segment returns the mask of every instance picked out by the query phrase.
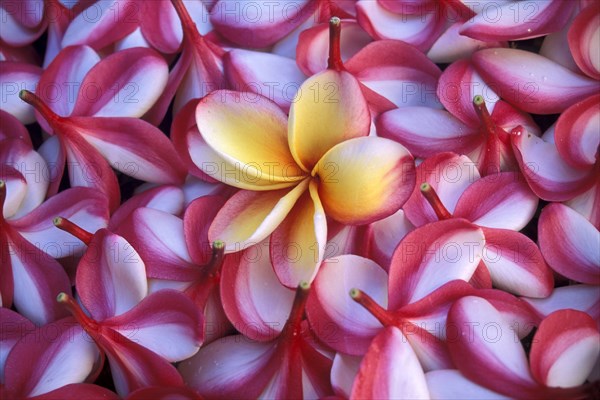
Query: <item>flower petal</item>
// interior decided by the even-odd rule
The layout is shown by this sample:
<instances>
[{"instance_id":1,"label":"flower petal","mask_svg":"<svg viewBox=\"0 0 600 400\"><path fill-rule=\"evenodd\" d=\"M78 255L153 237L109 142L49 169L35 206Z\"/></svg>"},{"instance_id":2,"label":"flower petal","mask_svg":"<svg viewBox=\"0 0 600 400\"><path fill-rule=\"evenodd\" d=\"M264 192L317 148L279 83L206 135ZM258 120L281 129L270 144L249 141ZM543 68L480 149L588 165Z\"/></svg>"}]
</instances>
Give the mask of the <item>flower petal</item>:
<instances>
[{"instance_id":1,"label":"flower petal","mask_svg":"<svg viewBox=\"0 0 600 400\"><path fill-rule=\"evenodd\" d=\"M145 266L136 250L122 237L112 233L105 229L101 229L94 236L78 266L76 280L76 285L81 301L92 317L98 321L102 321L108 318L125 313L139 303L146 295L148 291L146 277Z\"/></svg>"},{"instance_id":2,"label":"flower petal","mask_svg":"<svg viewBox=\"0 0 600 400\"><path fill-rule=\"evenodd\" d=\"M414 351L401 331L394 327L388 327L381 331L373 340L364 358L352 389L351 399L360 398L391 398L430 399L424 373Z\"/></svg>"},{"instance_id":3,"label":"flower petal","mask_svg":"<svg viewBox=\"0 0 600 400\"><path fill-rule=\"evenodd\" d=\"M450 219L429 224L416 229L405 236L395 251L391 262L389 283L390 303L390 309L396 309L419 300L450 281L457 279L469 281L481 259L485 240L482 230L476 226L463 219Z\"/></svg>"},{"instance_id":4,"label":"flower petal","mask_svg":"<svg viewBox=\"0 0 600 400\"><path fill-rule=\"evenodd\" d=\"M210 225L219 211L226 202L226 198L218 195L207 195L198 198L191 202L186 209L183 219L184 227L185 244L192 260L197 264L203 265L208 263L212 255L212 246L208 239L208 232Z\"/></svg>"},{"instance_id":5,"label":"flower petal","mask_svg":"<svg viewBox=\"0 0 600 400\"><path fill-rule=\"evenodd\" d=\"M264 97L253 93L240 93L220 90L211 93L199 103L196 112L196 119L202 136L206 142L220 157L224 158L233 169L225 171L215 178L238 187L243 183L257 186L256 182L272 186L278 183L290 184L302 179L302 174L290 152L287 141L286 129L286 116L276 104ZM236 176L234 180L226 179L227 174Z\"/></svg>"},{"instance_id":6,"label":"flower petal","mask_svg":"<svg viewBox=\"0 0 600 400\"><path fill-rule=\"evenodd\" d=\"M270 255L274 270L282 284L291 288L295 288L303 281L311 283L317 273L324 256L327 237L327 223L325 213L318 195L315 181L311 181L308 192L303 193L285 219L273 232L270 242Z\"/></svg>"},{"instance_id":7,"label":"flower petal","mask_svg":"<svg viewBox=\"0 0 600 400\"><path fill-rule=\"evenodd\" d=\"M502 98L525 111L538 114L549 114L561 112L573 104L597 92L600 87L600 83L586 77L576 74L562 66L535 53L516 49L483 49L473 55L473 63L478 72L490 86L494 87L496 93Z\"/></svg>"},{"instance_id":8,"label":"flower petal","mask_svg":"<svg viewBox=\"0 0 600 400\"><path fill-rule=\"evenodd\" d=\"M598 256L600 252L600 231L581 215L565 205L555 203L547 206L543 209L539 219L538 228L538 238L541 252L552 269L564 276L579 282L600 285L600 262Z\"/></svg>"},{"instance_id":9,"label":"flower petal","mask_svg":"<svg viewBox=\"0 0 600 400\"><path fill-rule=\"evenodd\" d=\"M533 217L537 209L538 197L532 192L521 174L513 172L502 172L497 174L484 177L473 183L464 191L459 200L454 211L454 216L467 219L478 225L493 228L511 229L517 231L522 230Z\"/></svg>"},{"instance_id":10,"label":"flower petal","mask_svg":"<svg viewBox=\"0 0 600 400\"><path fill-rule=\"evenodd\" d=\"M358 288L373 298L381 306L387 309L387 275L383 269L372 261L368 259L353 255L341 255L324 261L313 285L312 291L306 306L306 311L311 327L321 341L336 350L346 354L361 355L366 352L372 339L382 327L381 323L365 309L351 298L349 293L352 288Z\"/></svg>"},{"instance_id":11,"label":"flower petal","mask_svg":"<svg viewBox=\"0 0 600 400\"><path fill-rule=\"evenodd\" d=\"M490 42L477 40L460 34L460 30L463 25L462 20L454 23L442 33L428 51L427 55L429 59L438 64L445 63L451 63L461 59L470 57L471 54L480 49L487 48L507 47L506 42Z\"/></svg>"},{"instance_id":12,"label":"flower petal","mask_svg":"<svg viewBox=\"0 0 600 400\"><path fill-rule=\"evenodd\" d=\"M320 159L313 172L319 178L319 195L327 215L342 223L356 225L368 223L388 216L394 213L406 202L414 186L415 178L414 161L409 152L400 144L385 138L364 137L352 139L336 145Z\"/></svg>"},{"instance_id":13,"label":"flower petal","mask_svg":"<svg viewBox=\"0 0 600 400\"><path fill-rule=\"evenodd\" d=\"M300 88L290 110L288 133L289 147L296 162L307 172L311 171L324 154L337 144L349 139L368 135L371 120L368 107L363 95L358 81L350 73L331 70L326 70L306 80Z\"/></svg>"},{"instance_id":14,"label":"flower petal","mask_svg":"<svg viewBox=\"0 0 600 400\"><path fill-rule=\"evenodd\" d=\"M22 101L19 97L19 92L24 89L34 92L42 71L40 67L24 63L17 62L3 61L0 73L0 85L3 95L0 104L2 109L15 117L24 124L29 124L35 122L34 109L28 104ZM4 10L1 6L0 10Z\"/></svg>"},{"instance_id":15,"label":"flower petal","mask_svg":"<svg viewBox=\"0 0 600 400\"><path fill-rule=\"evenodd\" d=\"M600 330L600 293L597 289L597 286L578 284L580 285L574 285L555 288L549 297L540 299L536 299L522 298L543 318L558 310L565 309L572 309L585 312L597 321L597 324Z\"/></svg>"},{"instance_id":16,"label":"flower petal","mask_svg":"<svg viewBox=\"0 0 600 400\"><path fill-rule=\"evenodd\" d=\"M510 398L501 395L475 383L467 379L457 370L437 370L427 372L425 376L428 388L432 399L438 400L447 399L470 398L484 400L509 400Z\"/></svg>"},{"instance_id":17,"label":"flower petal","mask_svg":"<svg viewBox=\"0 0 600 400\"><path fill-rule=\"evenodd\" d=\"M5 366L6 360L9 354L18 341L28 333L35 329L35 325L20 314L5 307L0 307L0 319L2 323L0 330L0 383L5 384Z\"/></svg>"},{"instance_id":18,"label":"flower petal","mask_svg":"<svg viewBox=\"0 0 600 400\"><path fill-rule=\"evenodd\" d=\"M585 74L597 80L600 79L600 62L597 49L600 41L600 15L597 8L594 5L590 4L579 13L573 22L568 32L568 44L574 59L577 64Z\"/></svg>"},{"instance_id":19,"label":"flower petal","mask_svg":"<svg viewBox=\"0 0 600 400\"><path fill-rule=\"evenodd\" d=\"M258 243L271 234L285 218L301 196L308 188L309 180L301 181L296 187L289 189L274 190L266 192L239 191L228 200L218 213L212 223L208 233L209 241L221 240L226 244L226 252L232 252L241 250Z\"/></svg>"},{"instance_id":20,"label":"flower petal","mask_svg":"<svg viewBox=\"0 0 600 400\"><path fill-rule=\"evenodd\" d=\"M588 315L582 312L573 310L561 310L553 313L543 320L536 333L532 344L530 358L532 374L545 385L552 387L575 387L583 384L597 362L600 351L600 333L593 319Z\"/></svg>"},{"instance_id":21,"label":"flower petal","mask_svg":"<svg viewBox=\"0 0 600 400\"><path fill-rule=\"evenodd\" d=\"M355 378L358 373L362 359L362 357L352 356L342 353L336 353L331 370L331 384L336 395L345 398L349 398Z\"/></svg>"},{"instance_id":22,"label":"flower petal","mask_svg":"<svg viewBox=\"0 0 600 400\"><path fill-rule=\"evenodd\" d=\"M387 270L389 267L393 253L395 249L403 238L411 231L415 228L405 215L404 211L401 209L395 213L387 217L374 222L370 224L368 229L369 241L369 252L370 258Z\"/></svg>"}]
</instances>

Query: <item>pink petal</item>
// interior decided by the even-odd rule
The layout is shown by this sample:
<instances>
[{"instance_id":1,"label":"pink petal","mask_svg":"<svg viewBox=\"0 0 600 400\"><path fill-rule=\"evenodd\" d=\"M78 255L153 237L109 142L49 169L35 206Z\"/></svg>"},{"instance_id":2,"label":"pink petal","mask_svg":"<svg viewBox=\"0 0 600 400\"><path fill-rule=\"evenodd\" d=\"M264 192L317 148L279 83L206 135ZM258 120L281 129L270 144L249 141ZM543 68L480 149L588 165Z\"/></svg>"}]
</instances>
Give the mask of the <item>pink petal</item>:
<instances>
[{"instance_id":1,"label":"pink petal","mask_svg":"<svg viewBox=\"0 0 600 400\"><path fill-rule=\"evenodd\" d=\"M245 250L240 261L229 268L224 268L221 280L221 299L227 316L240 333L253 340L260 341L270 341L277 337L284 327L290 313L294 297L294 291L287 288L280 283L270 261L268 241L264 241Z\"/></svg>"},{"instance_id":2,"label":"pink petal","mask_svg":"<svg viewBox=\"0 0 600 400\"><path fill-rule=\"evenodd\" d=\"M168 400L172 398L172 396L177 396L177 400L201 400L201 398L196 391L187 387L173 387L169 388L165 387L148 387L139 389L131 393L126 399L129 400L147 400L149 397L157 400Z\"/></svg>"},{"instance_id":3,"label":"pink petal","mask_svg":"<svg viewBox=\"0 0 600 400\"><path fill-rule=\"evenodd\" d=\"M420 184L427 182L434 189L445 207L451 214L454 210L460 197L469 186L480 178L479 172L473 162L468 157L446 152L433 155L416 167L416 184L412 193L403 208L408 218L416 227L439 220L431 206L420 191Z\"/></svg>"},{"instance_id":4,"label":"pink petal","mask_svg":"<svg viewBox=\"0 0 600 400\"><path fill-rule=\"evenodd\" d=\"M86 44L96 49L100 49L113 43L135 30L139 23L141 17L140 12L140 4L132 0L119 1L115 0L101 2L97 4L92 4L75 17L73 21L69 24L61 43L63 48L71 45Z\"/></svg>"},{"instance_id":5,"label":"pink petal","mask_svg":"<svg viewBox=\"0 0 600 400\"><path fill-rule=\"evenodd\" d=\"M96 148L114 168L137 179L149 182L168 184L181 183L185 174L185 170L174 149L173 145L159 129L142 120L133 118L79 117L75 117L68 119L87 142Z\"/></svg>"},{"instance_id":6,"label":"pink petal","mask_svg":"<svg viewBox=\"0 0 600 400\"><path fill-rule=\"evenodd\" d=\"M57 135L53 135L46 139L38 149L38 153L45 159L47 165L54 167L49 169L48 174L50 184L47 195L51 196L57 193L60 187L61 180L64 174L66 162L66 151L63 143Z\"/></svg>"},{"instance_id":7,"label":"pink petal","mask_svg":"<svg viewBox=\"0 0 600 400\"><path fill-rule=\"evenodd\" d=\"M68 276L60 264L25 239L9 226L5 232L8 245L6 259L3 254L2 261L8 271L12 270L12 279L14 287L13 302L15 307L19 312L37 325L42 325L56 320L66 315L66 310L54 300L59 292L71 293L71 286Z\"/></svg>"},{"instance_id":8,"label":"pink petal","mask_svg":"<svg viewBox=\"0 0 600 400\"><path fill-rule=\"evenodd\" d=\"M184 224L184 232L187 249L193 261L197 264L205 264L209 262L212 254L212 247L208 239L208 232L210 225L219 211L225 203L226 198L218 195L208 195L197 198L189 204L185 212L183 220Z\"/></svg>"},{"instance_id":9,"label":"pink petal","mask_svg":"<svg viewBox=\"0 0 600 400\"><path fill-rule=\"evenodd\" d=\"M6 389L13 392L17 398L29 398L49 392L69 384L83 382L93 371L99 356L98 349L93 342L72 319L68 318L39 328L25 336L16 344L6 360L5 379Z\"/></svg>"},{"instance_id":10,"label":"pink petal","mask_svg":"<svg viewBox=\"0 0 600 400\"><path fill-rule=\"evenodd\" d=\"M433 12L426 12L419 15L402 15L392 13L386 10L376 1L361 1L356 4L357 12L357 19L360 25L373 37L377 39L392 39L401 40L417 47L419 50L424 51L431 47L435 40L443 30L445 23L444 18L440 18Z\"/></svg>"},{"instance_id":11,"label":"pink petal","mask_svg":"<svg viewBox=\"0 0 600 400\"><path fill-rule=\"evenodd\" d=\"M353 355L361 355L365 353L372 339L382 327L381 323L365 309L351 298L349 293L352 288L358 288L373 298L381 306L387 309L387 275L384 270L372 261L368 259L352 255L344 255L324 261L313 285L312 293L307 302L306 310L311 326L321 341L338 351Z\"/></svg>"},{"instance_id":12,"label":"pink petal","mask_svg":"<svg viewBox=\"0 0 600 400\"><path fill-rule=\"evenodd\" d=\"M8 139L18 139L23 141L31 147L32 147L31 139L29 133L23 124L15 117L11 114L3 110L0 110L0 141Z\"/></svg>"},{"instance_id":13,"label":"pink petal","mask_svg":"<svg viewBox=\"0 0 600 400\"><path fill-rule=\"evenodd\" d=\"M563 201L568 200L584 192L592 186L594 175L593 170L582 170L571 167L561 158L554 143L550 143L517 127L512 136L513 149L521 170L527 180L532 191L542 199L549 201Z\"/></svg>"},{"instance_id":14,"label":"pink petal","mask_svg":"<svg viewBox=\"0 0 600 400\"><path fill-rule=\"evenodd\" d=\"M451 280L459 279L469 281L480 261L485 241L483 233L479 228L463 219L451 219L428 224L407 234L398 246L391 261L389 286L390 298L390 309L396 309L421 299Z\"/></svg>"},{"instance_id":15,"label":"pink petal","mask_svg":"<svg viewBox=\"0 0 600 400\"><path fill-rule=\"evenodd\" d=\"M234 49L224 57L224 66L227 79L236 90L252 92L265 96L279 105L284 111L288 112L291 105L296 99L297 92L306 77L298 68L295 61L289 58L267 53L238 49Z\"/></svg>"},{"instance_id":16,"label":"pink petal","mask_svg":"<svg viewBox=\"0 0 600 400\"><path fill-rule=\"evenodd\" d=\"M2 322L2 327L0 330L0 384L5 384L5 364L8 355L17 342L28 333L35 329L35 325L26 318L16 312L4 307L0 307L0 319Z\"/></svg>"},{"instance_id":17,"label":"pink petal","mask_svg":"<svg viewBox=\"0 0 600 400\"><path fill-rule=\"evenodd\" d=\"M565 202L566 205L580 213L598 229L600 229L600 182L596 182L591 188L591 189L572 199Z\"/></svg>"},{"instance_id":18,"label":"pink petal","mask_svg":"<svg viewBox=\"0 0 600 400\"><path fill-rule=\"evenodd\" d=\"M311 15L318 4L304 0L294 3L292 8L286 3L273 3L266 1L250 3L239 1L222 0L217 2L211 10L210 20L215 30L231 41L245 47L258 48L269 46L281 39L302 23L307 16Z\"/></svg>"},{"instance_id":19,"label":"pink petal","mask_svg":"<svg viewBox=\"0 0 600 400\"><path fill-rule=\"evenodd\" d=\"M597 150L600 144L600 95L595 95L573 105L563 112L557 121L555 129L555 141L557 149L561 157L571 166L577 168L586 169L593 165L597 162Z\"/></svg>"},{"instance_id":20,"label":"pink petal","mask_svg":"<svg viewBox=\"0 0 600 400\"><path fill-rule=\"evenodd\" d=\"M3 61L0 73L0 85L2 89L2 100L0 101L1 109L11 114L24 124L29 124L35 121L35 117L33 108L19 98L19 92L24 89L34 92L40 78L42 71L40 67L33 65L17 62Z\"/></svg>"},{"instance_id":21,"label":"pink petal","mask_svg":"<svg viewBox=\"0 0 600 400\"><path fill-rule=\"evenodd\" d=\"M36 89L36 94L56 113L61 116L69 116L72 112L84 78L93 67L100 62L100 57L97 52L87 46L72 46L62 50L50 64L46 68L40 79L39 83ZM51 132L51 128L43 118L37 119L46 131Z\"/></svg>"},{"instance_id":22,"label":"pink petal","mask_svg":"<svg viewBox=\"0 0 600 400\"><path fill-rule=\"evenodd\" d=\"M3 31L2 40L12 46L19 47L33 43L44 31L47 26L42 20L44 13L44 2L37 0L31 0L27 1L4 1L0 9L0 17L2 20Z\"/></svg>"},{"instance_id":23,"label":"pink petal","mask_svg":"<svg viewBox=\"0 0 600 400\"><path fill-rule=\"evenodd\" d=\"M76 284L81 301L93 318L99 321L125 313L139 303L147 294L147 287L145 266L135 249L123 238L102 228L95 234L78 266L76 280Z\"/></svg>"},{"instance_id":24,"label":"pink petal","mask_svg":"<svg viewBox=\"0 0 600 400\"><path fill-rule=\"evenodd\" d=\"M32 400L78 400L84 398L87 400L120 400L119 396L113 392L103 387L97 385L86 383L80 383L76 384L71 384L63 386L60 388L39 396L37 396Z\"/></svg>"},{"instance_id":25,"label":"pink petal","mask_svg":"<svg viewBox=\"0 0 600 400\"><path fill-rule=\"evenodd\" d=\"M517 231L522 230L533 217L537 209L538 198L529 188L526 181L520 173L508 172L502 172L495 175L489 175L476 181L465 190L461 196L454 211L454 216L467 219L478 225L493 228L511 229Z\"/></svg>"},{"instance_id":26,"label":"pink petal","mask_svg":"<svg viewBox=\"0 0 600 400\"><path fill-rule=\"evenodd\" d=\"M296 50L296 61L300 69L305 75L310 76L322 71L327 67L327 62L329 51L329 28L328 24L319 24L304 30L300 33ZM348 60L373 40L360 26L355 20L344 20L341 24L340 47L342 61L346 62Z\"/></svg>"},{"instance_id":27,"label":"pink petal","mask_svg":"<svg viewBox=\"0 0 600 400\"><path fill-rule=\"evenodd\" d=\"M423 371L414 351L401 331L393 326L381 331L373 340L364 358L352 389L351 398L399 398L426 399L430 397Z\"/></svg>"},{"instance_id":28,"label":"pink petal","mask_svg":"<svg viewBox=\"0 0 600 400\"><path fill-rule=\"evenodd\" d=\"M394 103L398 107L415 106L440 107L439 100L434 94L441 73L440 69L415 47L399 41L389 40L379 40L365 46L345 64L346 69L353 74L366 86Z\"/></svg>"},{"instance_id":29,"label":"pink petal","mask_svg":"<svg viewBox=\"0 0 600 400\"><path fill-rule=\"evenodd\" d=\"M453 329L456 333L453 340L449 341L449 346L452 357L460 372L467 378L478 384L494 391L514 397L521 397L535 390L537 385L530 373L526 355L519 341L515 339L508 324L497 310L488 302L482 298L467 296L459 300L451 307L448 317L448 329Z\"/></svg>"},{"instance_id":30,"label":"pink petal","mask_svg":"<svg viewBox=\"0 0 600 400\"><path fill-rule=\"evenodd\" d=\"M395 140L407 147L413 155L420 157L432 157L442 151L450 151L462 154L468 154L475 148L481 145L483 139L477 130L466 126L448 112L428 107L402 107L383 113L376 122L377 135Z\"/></svg>"},{"instance_id":31,"label":"pink petal","mask_svg":"<svg viewBox=\"0 0 600 400\"><path fill-rule=\"evenodd\" d=\"M122 117L140 117L148 111L160 96L167 83L168 75L168 65L158 53L150 49L138 47L117 52L105 58L94 66L85 77L81 85L73 111L73 116Z\"/></svg>"},{"instance_id":32,"label":"pink petal","mask_svg":"<svg viewBox=\"0 0 600 400\"><path fill-rule=\"evenodd\" d=\"M203 323L201 314L194 304L182 293L171 290L161 290L145 298L135 307L125 313L104 321L104 325L112 328L135 343L141 345L171 362L181 361L194 355L199 349L203 339L201 329Z\"/></svg>"},{"instance_id":33,"label":"pink petal","mask_svg":"<svg viewBox=\"0 0 600 400\"><path fill-rule=\"evenodd\" d=\"M352 356L341 353L336 353L331 370L331 384L336 395L342 398L349 398L355 378L358 373L362 359L362 357Z\"/></svg>"},{"instance_id":34,"label":"pink petal","mask_svg":"<svg viewBox=\"0 0 600 400\"><path fill-rule=\"evenodd\" d=\"M561 112L573 104L597 92L600 87L600 83L577 74L554 62L534 53L516 49L485 49L473 54L473 64L488 85L493 86L499 96L512 104L525 111L538 114L549 114Z\"/></svg>"},{"instance_id":35,"label":"pink petal","mask_svg":"<svg viewBox=\"0 0 600 400\"><path fill-rule=\"evenodd\" d=\"M531 240L521 233L503 229L483 228L486 242L486 246L483 252L483 259L490 273L495 287L519 295L531 297L547 297L553 290L553 277L538 248Z\"/></svg>"},{"instance_id":36,"label":"pink petal","mask_svg":"<svg viewBox=\"0 0 600 400\"><path fill-rule=\"evenodd\" d=\"M568 32L568 44L574 59L577 64L585 74L597 80L600 79L600 64L598 58L598 48L600 37L600 15L596 5L590 4L577 15Z\"/></svg>"},{"instance_id":37,"label":"pink petal","mask_svg":"<svg viewBox=\"0 0 600 400\"><path fill-rule=\"evenodd\" d=\"M518 2L510 2L500 7L494 2L495 7L488 7L483 12L466 22L461 30L461 34L485 41L516 40L527 39L545 35L559 30L569 21L575 3L570 1L558 1L535 0L524 3Z\"/></svg>"},{"instance_id":38,"label":"pink petal","mask_svg":"<svg viewBox=\"0 0 600 400\"><path fill-rule=\"evenodd\" d=\"M587 285L581 284L556 288L549 297L542 299L535 299L523 298L533 309L543 317L545 317L558 310L565 309L572 309L585 312L597 321L596 322L600 330L600 293L597 289L597 286Z\"/></svg>"},{"instance_id":39,"label":"pink petal","mask_svg":"<svg viewBox=\"0 0 600 400\"><path fill-rule=\"evenodd\" d=\"M554 270L564 276L579 282L591 284L600 284L600 262L598 258L600 251L600 232L591 223L578 213L565 205L554 203L545 207L540 216L538 228L538 238L541 252L548 263Z\"/></svg>"},{"instance_id":40,"label":"pink petal","mask_svg":"<svg viewBox=\"0 0 600 400\"><path fill-rule=\"evenodd\" d=\"M450 63L460 59L470 57L474 52L483 48L500 47L505 47L508 45L504 42L489 42L477 40L460 34L460 31L463 26L463 22L459 21L454 23L443 32L437 39L427 53L428 58L437 63Z\"/></svg>"},{"instance_id":41,"label":"pink petal","mask_svg":"<svg viewBox=\"0 0 600 400\"><path fill-rule=\"evenodd\" d=\"M469 398L485 400L509 400L510 398L501 395L471 381L466 378L457 370L436 370L427 372L425 376L429 391L432 399L448 399Z\"/></svg>"},{"instance_id":42,"label":"pink petal","mask_svg":"<svg viewBox=\"0 0 600 400\"><path fill-rule=\"evenodd\" d=\"M368 232L370 244L369 249L369 255L376 263L387 269L389 268L390 262L394 251L399 243L414 227L405 215L404 211L401 209L390 216L374 222L369 225Z\"/></svg>"},{"instance_id":43,"label":"pink petal","mask_svg":"<svg viewBox=\"0 0 600 400\"><path fill-rule=\"evenodd\" d=\"M52 222L55 217L64 217L89 232L94 232L101 228L106 227L108 220L108 205L106 197L100 193L91 189L79 187L68 189L50 198L32 212L17 220L11 221L12 226L27 240L35 245L43 251L54 258L60 258L82 254L84 246L81 242L68 233L57 229Z\"/></svg>"},{"instance_id":44,"label":"pink petal","mask_svg":"<svg viewBox=\"0 0 600 400\"><path fill-rule=\"evenodd\" d=\"M532 373L537 380L550 387L575 387L583 384L597 362L600 351L600 333L593 319L588 315L582 312L573 310L560 310L545 318L540 325L535 335L531 349L530 360Z\"/></svg>"}]
</instances>

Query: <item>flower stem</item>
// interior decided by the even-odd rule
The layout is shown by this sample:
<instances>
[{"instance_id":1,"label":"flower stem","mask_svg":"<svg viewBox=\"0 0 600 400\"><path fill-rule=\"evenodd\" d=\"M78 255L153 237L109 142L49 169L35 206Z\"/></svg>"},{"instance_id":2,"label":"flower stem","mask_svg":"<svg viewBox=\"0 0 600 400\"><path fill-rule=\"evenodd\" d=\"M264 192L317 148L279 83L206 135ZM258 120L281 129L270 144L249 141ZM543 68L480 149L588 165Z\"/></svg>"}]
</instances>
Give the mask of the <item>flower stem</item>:
<instances>
[{"instance_id":1,"label":"flower stem","mask_svg":"<svg viewBox=\"0 0 600 400\"><path fill-rule=\"evenodd\" d=\"M40 97L33 93L27 90L20 90L19 95L20 99L34 107L46 120L48 123L52 124L52 122L58 122L63 119L63 118L54 112Z\"/></svg>"},{"instance_id":2,"label":"flower stem","mask_svg":"<svg viewBox=\"0 0 600 400\"><path fill-rule=\"evenodd\" d=\"M452 214L446 209L436 192L430 184L425 182L420 185L420 190L422 194L428 202L436 214L439 220L443 220L452 218Z\"/></svg>"},{"instance_id":3,"label":"flower stem","mask_svg":"<svg viewBox=\"0 0 600 400\"><path fill-rule=\"evenodd\" d=\"M57 217L53 219L54 225L58 228L72 235L80 240L84 243L89 246L92 240L94 235L75 224L69 220L65 218L61 217Z\"/></svg>"},{"instance_id":4,"label":"flower stem","mask_svg":"<svg viewBox=\"0 0 600 400\"><path fill-rule=\"evenodd\" d=\"M338 71L342 71L344 68L341 56L341 22L340 18L336 17L332 17L329 22L329 48L328 69L332 69Z\"/></svg>"},{"instance_id":5,"label":"flower stem","mask_svg":"<svg viewBox=\"0 0 600 400\"><path fill-rule=\"evenodd\" d=\"M91 318L83 311L81 307L72 297L62 291L57 297L56 301L64 305L66 309L70 312L77 321L84 329L85 331L93 337L98 333L98 328L99 326L97 322Z\"/></svg>"},{"instance_id":6,"label":"flower stem","mask_svg":"<svg viewBox=\"0 0 600 400\"><path fill-rule=\"evenodd\" d=\"M394 326L395 324L394 318L390 314L390 312L382 307L374 300L368 295L359 289L355 288L352 288L349 293L350 297L356 302L362 306L381 322L382 325L387 326Z\"/></svg>"}]
</instances>

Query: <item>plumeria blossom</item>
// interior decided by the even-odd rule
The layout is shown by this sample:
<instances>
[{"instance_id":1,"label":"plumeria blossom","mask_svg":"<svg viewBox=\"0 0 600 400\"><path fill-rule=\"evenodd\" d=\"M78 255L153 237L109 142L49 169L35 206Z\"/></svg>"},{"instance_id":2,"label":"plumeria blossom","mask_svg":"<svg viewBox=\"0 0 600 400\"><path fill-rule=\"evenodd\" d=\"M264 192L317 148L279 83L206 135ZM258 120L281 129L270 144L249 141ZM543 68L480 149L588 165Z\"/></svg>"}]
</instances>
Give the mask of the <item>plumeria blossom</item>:
<instances>
[{"instance_id":1,"label":"plumeria blossom","mask_svg":"<svg viewBox=\"0 0 600 400\"><path fill-rule=\"evenodd\" d=\"M486 239L482 262L489 272L493 283L497 287L515 294L533 297L545 297L551 293L553 281L551 272L534 242L519 232L533 217L538 203L538 198L532 193L523 177L518 172L503 172L481 178L473 162L466 157L450 153L439 153L420 164L416 170L418 182L424 182L420 187L416 187L404 208L407 217L416 227L432 221L456 218L468 220L482 229Z\"/></svg>"},{"instance_id":2,"label":"plumeria blossom","mask_svg":"<svg viewBox=\"0 0 600 400\"><path fill-rule=\"evenodd\" d=\"M450 398L457 393L459 385L467 379L473 382L467 385L473 395L482 398L490 398L490 391L512 398L516 397L525 399L550 398L577 399L594 397L598 392L597 383L585 383L600 354L600 333L590 315L574 310L564 310L555 312L543 320L535 334L528 362L521 343L515 337L511 327L494 306L484 299L471 296L459 300L451 307L448 317L448 326L456 330L455 340L449 342L450 350L454 361L463 377L459 374L440 371L428 374L427 381L434 398Z\"/></svg>"},{"instance_id":3,"label":"plumeria blossom","mask_svg":"<svg viewBox=\"0 0 600 400\"><path fill-rule=\"evenodd\" d=\"M209 231L209 240L221 239L227 244L227 252L239 250L261 241L271 234L271 256L280 280L288 287L295 287L300 280L312 281L322 258L327 235L327 217L348 224L364 224L394 213L402 206L414 184L414 166L412 158L403 146L387 139L367 137L370 121L368 108L357 81L348 72L336 70L334 58L331 68L305 81L299 90L302 94L292 106L289 119L273 102L259 95L217 90L200 102L196 110L196 117L202 140L191 135L187 138L191 159L207 174L230 185L244 189L233 196L218 213ZM363 159L373 152L380 154L376 159ZM289 243L296 243L298 248L290 248ZM200 158L203 153L211 158Z\"/></svg>"},{"instance_id":4,"label":"plumeria blossom","mask_svg":"<svg viewBox=\"0 0 600 400\"><path fill-rule=\"evenodd\" d=\"M136 389L147 386L181 386L183 382L176 370L169 362L179 361L188 358L197 352L202 341L201 327L203 318L192 302L179 292L171 290L164 290L149 295L145 267L136 250L123 238L105 229L99 230L93 235L63 218L56 218L55 224L86 241L88 248L78 265L76 281L80 303L65 293L60 293L56 301L71 313L78 324L76 335L89 335L95 345L93 350L108 358L117 392L123 396ZM177 345L164 341L163 336L169 336Z\"/></svg>"}]
</instances>

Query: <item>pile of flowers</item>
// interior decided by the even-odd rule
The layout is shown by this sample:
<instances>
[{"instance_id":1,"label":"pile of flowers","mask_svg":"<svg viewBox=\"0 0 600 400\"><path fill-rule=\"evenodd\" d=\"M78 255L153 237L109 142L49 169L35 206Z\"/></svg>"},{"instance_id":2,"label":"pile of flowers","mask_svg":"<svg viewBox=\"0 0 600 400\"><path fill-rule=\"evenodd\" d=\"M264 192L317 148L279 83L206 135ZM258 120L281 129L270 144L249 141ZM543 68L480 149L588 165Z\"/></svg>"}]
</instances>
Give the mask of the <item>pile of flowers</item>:
<instances>
[{"instance_id":1,"label":"pile of flowers","mask_svg":"<svg viewBox=\"0 0 600 400\"><path fill-rule=\"evenodd\" d=\"M0 397L4 399L138 399L265 398L466 399L470 398L581 399L600 397L600 4L595 0L452 1L416 0L288 0L266 1L200 0L0 0L1 118L0 141Z\"/></svg>"}]
</instances>

